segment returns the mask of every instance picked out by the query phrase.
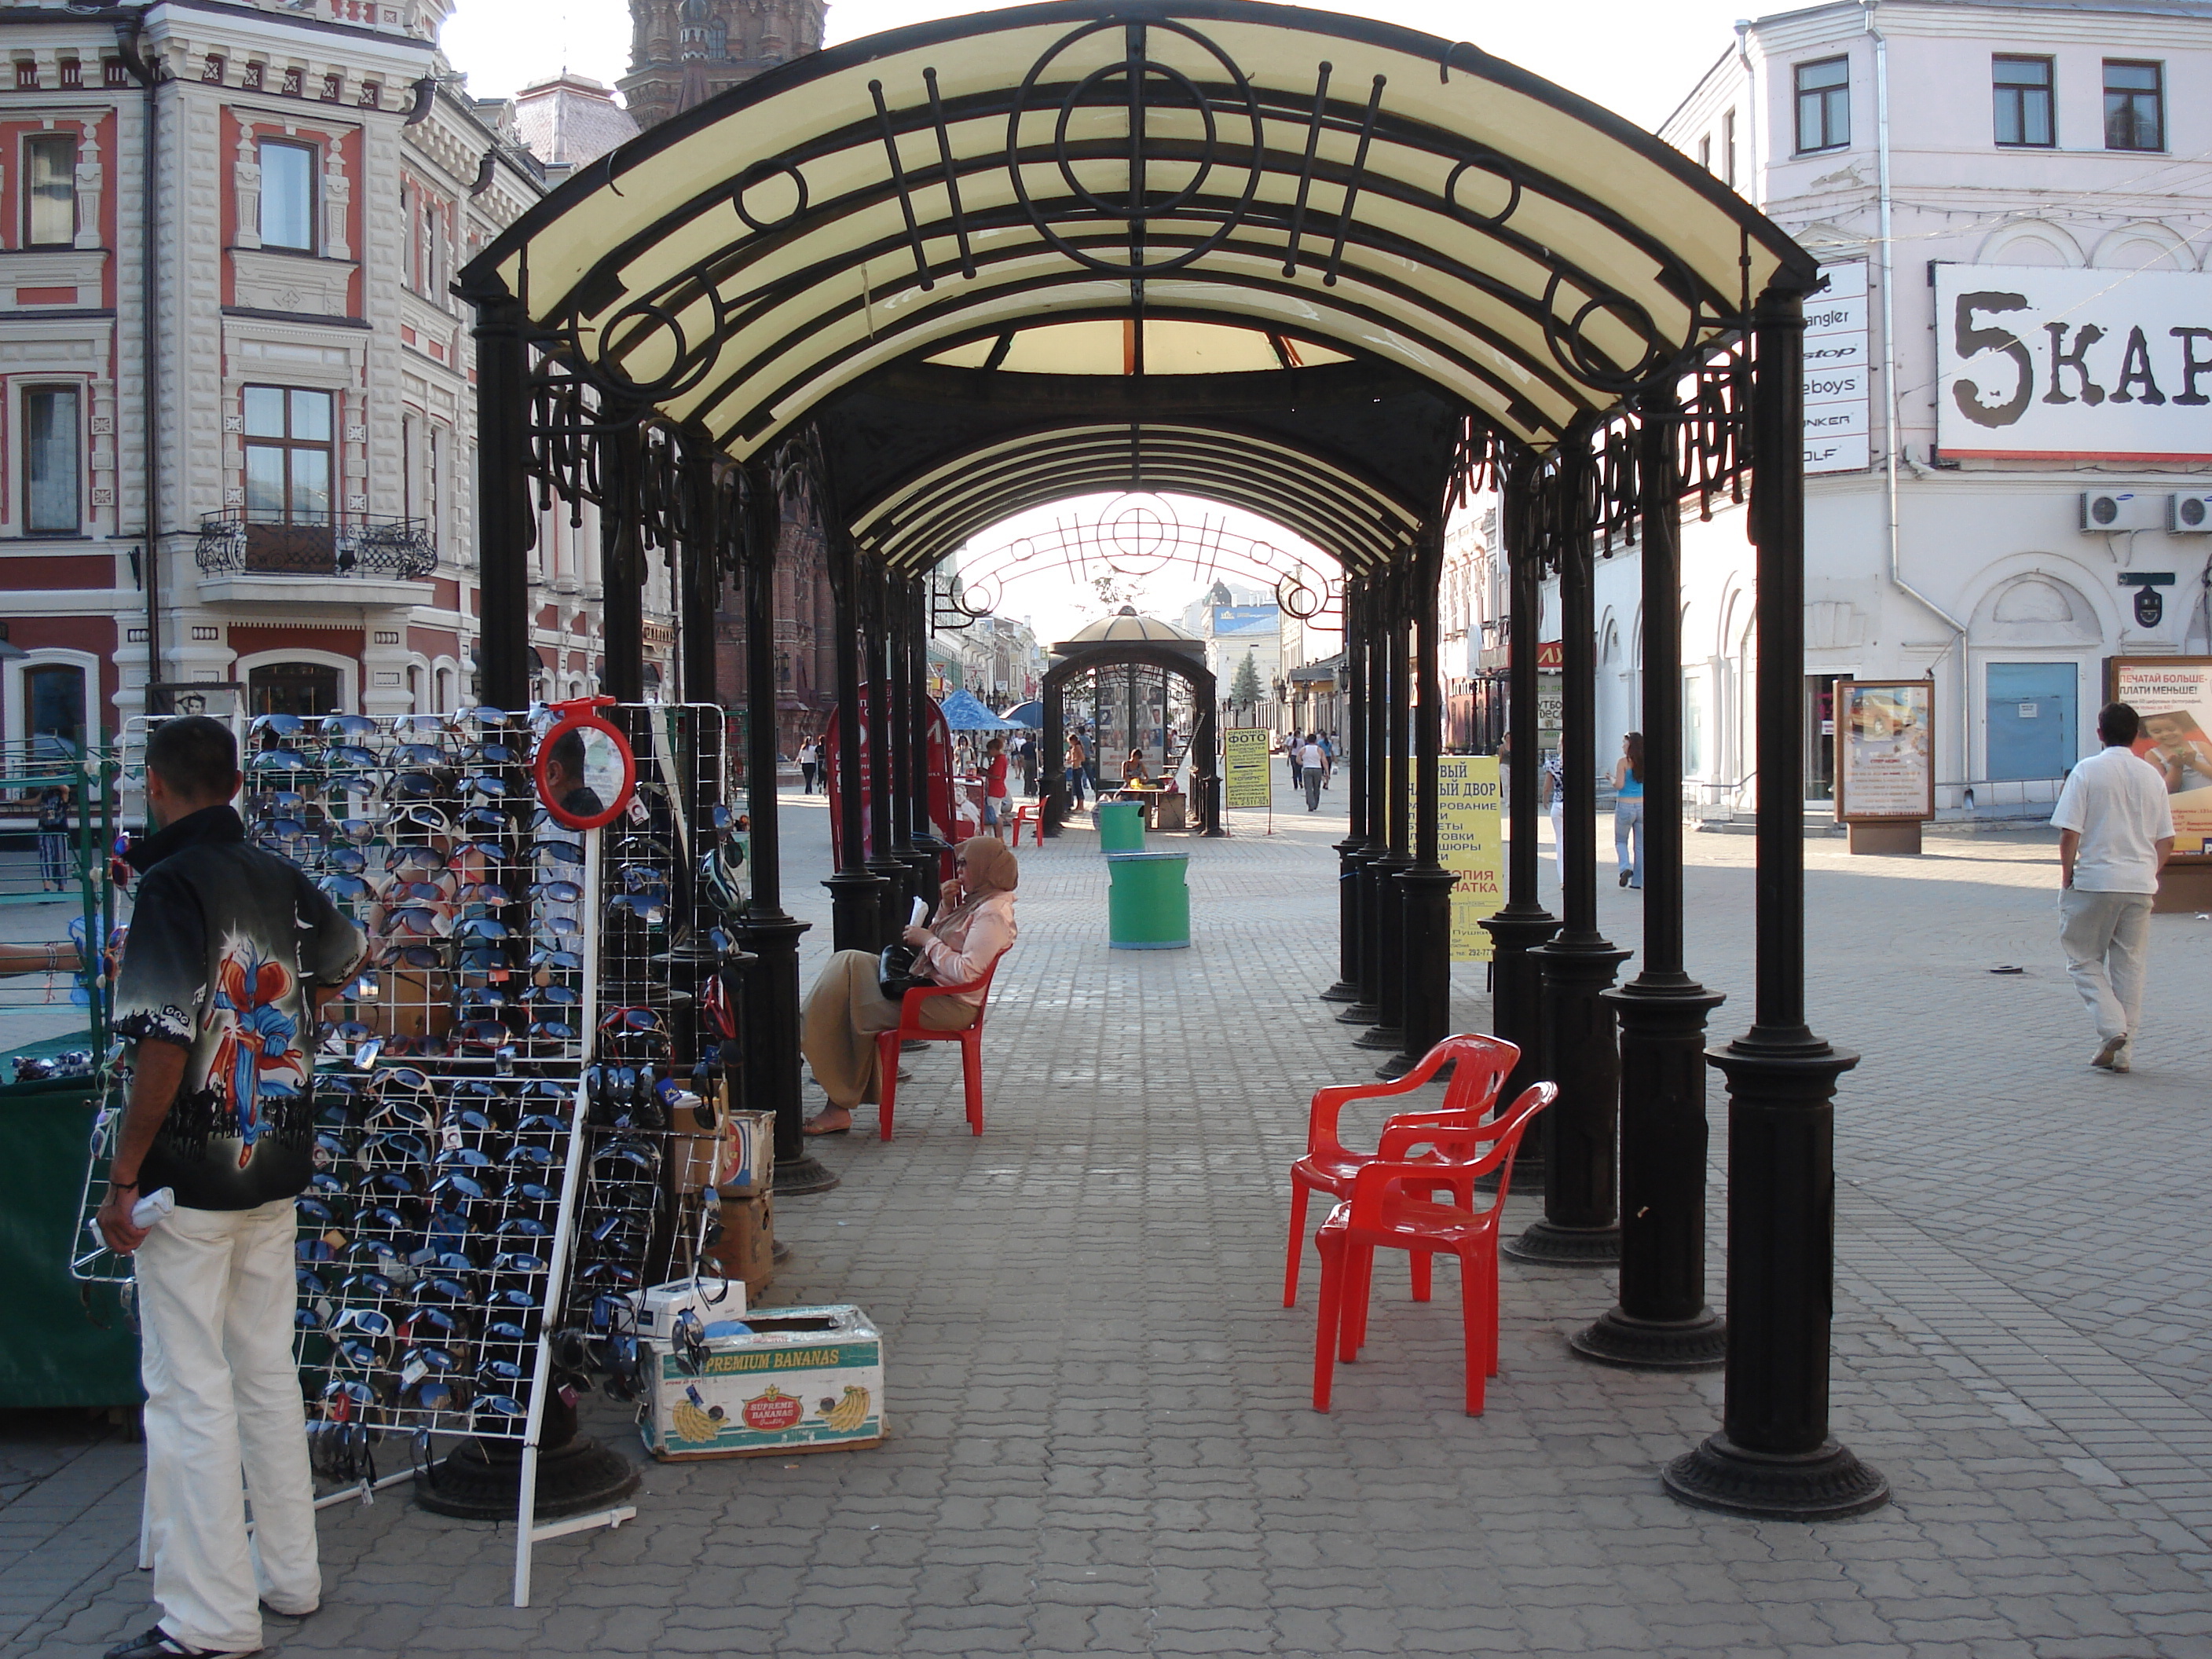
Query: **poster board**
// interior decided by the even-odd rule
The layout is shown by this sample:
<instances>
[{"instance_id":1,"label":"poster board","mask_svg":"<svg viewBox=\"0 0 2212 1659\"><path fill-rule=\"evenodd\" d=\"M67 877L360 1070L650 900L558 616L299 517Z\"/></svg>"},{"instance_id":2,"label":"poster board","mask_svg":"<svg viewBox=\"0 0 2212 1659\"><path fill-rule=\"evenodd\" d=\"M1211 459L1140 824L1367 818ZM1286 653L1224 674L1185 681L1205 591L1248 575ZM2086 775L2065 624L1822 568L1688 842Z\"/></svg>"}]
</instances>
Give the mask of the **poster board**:
<instances>
[{"instance_id":1,"label":"poster board","mask_svg":"<svg viewBox=\"0 0 2212 1659\"><path fill-rule=\"evenodd\" d=\"M2106 699L2129 703L2142 720L2142 731L2133 749L2166 775L2175 830L2174 858L2212 858L2212 657L2110 658L2106 662Z\"/></svg>"},{"instance_id":2,"label":"poster board","mask_svg":"<svg viewBox=\"0 0 2212 1659\"><path fill-rule=\"evenodd\" d=\"M1934 818L1934 687L1929 679L1863 680L1843 678L1835 684L1835 812L1838 822L1893 822Z\"/></svg>"},{"instance_id":3,"label":"poster board","mask_svg":"<svg viewBox=\"0 0 2212 1659\"><path fill-rule=\"evenodd\" d=\"M1439 823L1439 862L1459 878L1450 894L1450 960L1455 963L1489 961L1493 954L1493 938L1480 923L1497 912L1504 902L1499 764L1496 757L1439 757L1437 773Z\"/></svg>"},{"instance_id":4,"label":"poster board","mask_svg":"<svg viewBox=\"0 0 2212 1659\"><path fill-rule=\"evenodd\" d=\"M1221 732L1223 759L1223 805L1229 809L1270 809L1272 802L1269 763L1269 729L1263 727L1227 727Z\"/></svg>"}]
</instances>

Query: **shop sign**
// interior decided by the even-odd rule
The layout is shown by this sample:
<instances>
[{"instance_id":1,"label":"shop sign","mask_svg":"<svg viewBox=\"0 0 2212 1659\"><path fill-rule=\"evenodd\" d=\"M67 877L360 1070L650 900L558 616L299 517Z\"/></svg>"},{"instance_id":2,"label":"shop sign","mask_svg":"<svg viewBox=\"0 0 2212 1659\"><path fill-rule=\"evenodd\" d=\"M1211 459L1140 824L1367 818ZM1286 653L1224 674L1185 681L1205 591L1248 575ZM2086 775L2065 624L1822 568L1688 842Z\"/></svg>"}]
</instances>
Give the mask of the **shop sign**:
<instances>
[{"instance_id":1,"label":"shop sign","mask_svg":"<svg viewBox=\"0 0 2212 1659\"><path fill-rule=\"evenodd\" d=\"M1262 727L1229 727L1221 732L1223 763L1223 805L1231 809L1270 809L1269 729Z\"/></svg>"},{"instance_id":2,"label":"shop sign","mask_svg":"<svg viewBox=\"0 0 2212 1659\"><path fill-rule=\"evenodd\" d=\"M1869 327L1867 264L1863 258L1823 266L1826 288L1806 299L1803 389L1804 469L1808 476L1863 470L1869 465Z\"/></svg>"},{"instance_id":3,"label":"shop sign","mask_svg":"<svg viewBox=\"0 0 2212 1659\"><path fill-rule=\"evenodd\" d=\"M1437 763L1440 864L1459 877L1450 896L1450 958L1454 963L1491 960L1493 941L1480 921L1495 914L1504 903L1499 768L1497 757L1441 757Z\"/></svg>"},{"instance_id":4,"label":"shop sign","mask_svg":"<svg viewBox=\"0 0 2212 1659\"><path fill-rule=\"evenodd\" d=\"M2203 855L2212 849L2212 658L2109 659L2107 665L2107 700L2126 702L2136 710L2143 726L2133 750L2160 771L2166 780L2174 824L2176 855Z\"/></svg>"},{"instance_id":5,"label":"shop sign","mask_svg":"<svg viewBox=\"0 0 2212 1659\"><path fill-rule=\"evenodd\" d=\"M1840 678L1835 685L1836 817L1841 822L1926 820L1935 816L1933 770L1933 687L1929 680L1863 681Z\"/></svg>"},{"instance_id":6,"label":"shop sign","mask_svg":"<svg viewBox=\"0 0 2212 1659\"><path fill-rule=\"evenodd\" d=\"M2212 275L2192 272L1939 264L1936 267L1938 441L1946 456L2178 462L2212 460Z\"/></svg>"}]
</instances>

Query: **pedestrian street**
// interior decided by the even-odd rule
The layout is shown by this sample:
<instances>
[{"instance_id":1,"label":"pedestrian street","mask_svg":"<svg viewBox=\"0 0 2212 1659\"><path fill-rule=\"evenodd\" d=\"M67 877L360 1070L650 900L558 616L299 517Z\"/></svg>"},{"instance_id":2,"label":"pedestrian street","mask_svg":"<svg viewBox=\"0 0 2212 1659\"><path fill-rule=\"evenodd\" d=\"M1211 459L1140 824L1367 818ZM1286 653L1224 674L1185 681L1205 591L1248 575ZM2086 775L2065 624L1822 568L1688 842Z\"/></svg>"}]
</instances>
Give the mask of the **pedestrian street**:
<instances>
[{"instance_id":1,"label":"pedestrian street","mask_svg":"<svg viewBox=\"0 0 2212 1659\"><path fill-rule=\"evenodd\" d=\"M1310 1248L1298 1308L1279 1306L1286 1179L1315 1086L1365 1078L1375 1060L1312 994L1333 976L1340 789L1310 817L1278 769L1275 817L1232 813L1229 841L1190 841L1194 947L1186 952L1105 949L1105 871L1086 819L1023 860L1019 941L1000 973L986 1030L987 1132L967 1133L953 1048L909 1054L893 1142L871 1131L817 1144L842 1184L778 1204L777 1236L793 1248L772 1301L856 1301L884 1330L891 1438L876 1449L647 1467L634 1523L541 1544L534 1606L507 1606L512 1534L416 1510L401 1486L322 1515L325 1602L309 1620L268 1620L272 1654L1668 1654L2064 1659L2212 1653L2212 1250L2197 1216L2212 1164L2199 1037L2212 1018L2203 963L2212 920L2157 916L2144 1030L2130 1076L2090 1072L2095 1037L2057 957L2052 835L1932 833L1919 860L1850 858L1840 839L1808 842L1808 1009L1825 1035L1864 1056L1840 1086L1833 1431L1892 1481L1892 1505L1842 1522L1753 1522L1682 1507L1661 1494L1656 1469L1717 1424L1720 1376L1630 1374L1571 1358L1562 1336L1610 1305L1611 1274L1503 1265L1503 1364L1480 1419L1461 1414L1457 1285L1445 1267L1431 1305L1409 1303L1403 1259L1381 1261L1370 1347L1339 1374L1330 1415L1309 1408L1316 1277ZM144 1620L144 1580L133 1571L140 1449L84 1435L54 1414L10 1425L0 1478L0 1644L26 1656L93 1653ZM1734 1036L1749 992L1752 838L1693 833L1686 851L1690 969L1729 997L1711 1029ZM828 954L827 812L820 797L783 797L787 902L807 921L806 977ZM643 1463L625 1408L592 1396L585 1428ZM1617 944L1636 944L1638 896L1604 884L1600 920ZM1483 969L1455 968L1455 1028L1484 1028ZM1711 1297L1720 1307L1721 1091L1716 1086ZM1516 1190L1509 1232L1540 1212Z\"/></svg>"}]
</instances>

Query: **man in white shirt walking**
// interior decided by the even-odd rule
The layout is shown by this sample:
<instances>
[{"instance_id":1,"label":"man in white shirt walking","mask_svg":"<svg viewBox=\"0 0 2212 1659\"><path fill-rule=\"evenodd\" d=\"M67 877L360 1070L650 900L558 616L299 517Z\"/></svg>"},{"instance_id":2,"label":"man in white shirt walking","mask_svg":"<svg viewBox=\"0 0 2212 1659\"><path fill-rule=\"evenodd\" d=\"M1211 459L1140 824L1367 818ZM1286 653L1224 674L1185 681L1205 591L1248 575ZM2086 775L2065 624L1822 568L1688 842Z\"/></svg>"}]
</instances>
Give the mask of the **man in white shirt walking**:
<instances>
[{"instance_id":1,"label":"man in white shirt walking","mask_svg":"<svg viewBox=\"0 0 2212 1659\"><path fill-rule=\"evenodd\" d=\"M1309 733L1298 751L1298 761L1303 771L1303 784L1309 813L1317 811L1324 779L1324 757L1317 735Z\"/></svg>"},{"instance_id":2,"label":"man in white shirt walking","mask_svg":"<svg viewBox=\"0 0 2212 1659\"><path fill-rule=\"evenodd\" d=\"M2130 1071L2131 1045L2139 1024L2151 911L2160 872L2172 851L2174 834L2167 791L2162 774L2132 751L2141 723L2133 708L2116 702L2101 709L2097 722L2102 752L2080 763L2069 775L2051 821L2060 831L2062 943L2071 977L2094 1018L2102 1043L2091 1065L2119 1074Z\"/></svg>"}]
</instances>

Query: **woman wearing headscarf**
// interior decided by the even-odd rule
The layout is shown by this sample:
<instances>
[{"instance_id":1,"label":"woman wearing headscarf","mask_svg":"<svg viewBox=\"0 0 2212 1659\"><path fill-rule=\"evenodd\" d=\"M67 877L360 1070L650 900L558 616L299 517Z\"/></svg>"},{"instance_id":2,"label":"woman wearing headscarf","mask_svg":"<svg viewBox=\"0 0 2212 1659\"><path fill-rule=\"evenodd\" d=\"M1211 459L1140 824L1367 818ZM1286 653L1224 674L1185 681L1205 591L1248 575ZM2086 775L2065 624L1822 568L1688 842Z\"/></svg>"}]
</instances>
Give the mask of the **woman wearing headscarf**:
<instances>
[{"instance_id":1,"label":"woman wearing headscarf","mask_svg":"<svg viewBox=\"0 0 2212 1659\"><path fill-rule=\"evenodd\" d=\"M830 1104L804 1126L810 1136L847 1133L854 1107L878 1101L878 1036L897 1028L902 1002L881 994L876 952L846 950L834 954L810 992L804 1011L802 1050ZM939 918L932 926L907 927L902 940L918 951L915 974L941 985L967 984L981 978L1018 936L1013 907L1018 866L1013 850L993 836L977 836L957 845L954 879L943 884ZM975 1020L982 1000L979 994L930 998L921 1004L921 1023L933 1030L962 1030Z\"/></svg>"}]
</instances>

